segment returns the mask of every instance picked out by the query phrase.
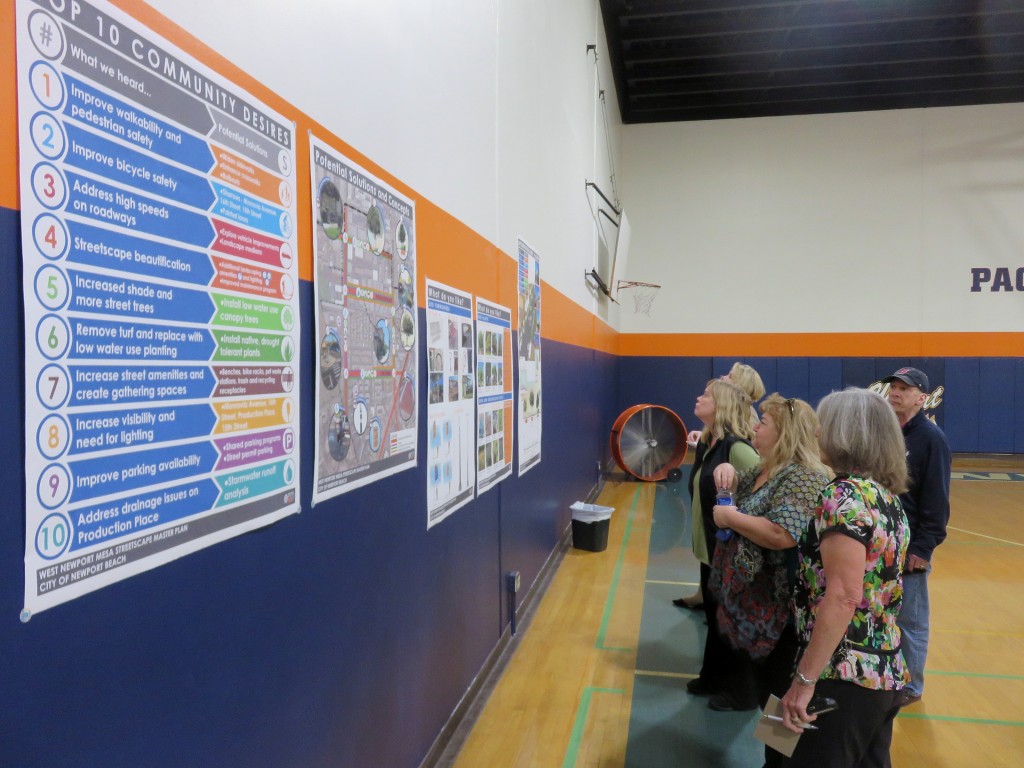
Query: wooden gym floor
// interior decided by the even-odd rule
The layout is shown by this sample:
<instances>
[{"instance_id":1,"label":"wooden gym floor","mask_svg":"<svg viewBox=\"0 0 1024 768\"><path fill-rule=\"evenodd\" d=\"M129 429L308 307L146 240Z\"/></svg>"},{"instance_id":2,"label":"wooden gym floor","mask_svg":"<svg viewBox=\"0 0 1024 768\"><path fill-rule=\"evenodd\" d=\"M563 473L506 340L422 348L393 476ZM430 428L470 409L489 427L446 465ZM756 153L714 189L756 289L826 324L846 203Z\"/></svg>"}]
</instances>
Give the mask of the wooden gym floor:
<instances>
[{"instance_id":1,"label":"wooden gym floor","mask_svg":"<svg viewBox=\"0 0 1024 768\"><path fill-rule=\"evenodd\" d=\"M458 768L633 768L688 767L759 768L763 746L751 736L757 713L716 713L705 708L706 700L687 695L684 684L698 672L704 629L701 613L673 607L670 599L693 592L698 571L689 547L689 506L683 484L627 482L617 475L607 481L597 502L617 508L611 519L608 549L602 553L568 550L526 627L521 627L515 650L452 764ZM934 558L930 587L932 604L931 641L924 700L904 710L896 720L892 752L894 768L945 768L1017 766L1024 760L1024 680L1019 653L1024 646L1024 518L1024 457L956 456L949 536Z\"/></svg>"}]
</instances>

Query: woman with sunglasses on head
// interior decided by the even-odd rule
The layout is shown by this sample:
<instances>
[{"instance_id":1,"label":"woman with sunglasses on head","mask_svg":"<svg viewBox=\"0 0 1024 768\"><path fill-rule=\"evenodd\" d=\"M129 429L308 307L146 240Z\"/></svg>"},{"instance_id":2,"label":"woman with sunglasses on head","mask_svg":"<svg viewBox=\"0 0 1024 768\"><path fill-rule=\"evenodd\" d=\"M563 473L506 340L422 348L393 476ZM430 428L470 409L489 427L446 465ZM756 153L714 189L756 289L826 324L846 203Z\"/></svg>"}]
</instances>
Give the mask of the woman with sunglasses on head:
<instances>
[{"instance_id":1,"label":"woman with sunglasses on head","mask_svg":"<svg viewBox=\"0 0 1024 768\"><path fill-rule=\"evenodd\" d=\"M890 765L889 750L900 693L910 678L900 648L900 631L896 622L902 599L902 575L909 538L909 526L897 495L908 486L904 439L894 412L880 395L864 389L852 388L826 396L818 406L821 457L837 475L823 490L812 521L798 545L800 558L795 599L797 631L801 647L792 682L781 703L784 726L802 735L791 758L782 762L782 766L824 768L864 768ZM819 718L806 710L815 693L836 700L839 710ZM817 729L803 731L803 726L813 721Z\"/></svg>"},{"instance_id":2,"label":"woman with sunglasses on head","mask_svg":"<svg viewBox=\"0 0 1024 768\"><path fill-rule=\"evenodd\" d=\"M708 626L702 665L699 676L687 684L687 691L694 695L724 694L709 701L709 708L724 710L747 710L757 706L748 677L735 678L736 663L733 652L719 636L716 623L717 604L706 589L718 530L712 516L718 490L713 473L720 464L729 463L741 469L753 467L759 458L750 444L752 433L749 417L750 398L740 387L725 379L712 379L696 401L694 415L705 425L696 446L694 463L689 478L691 500L694 552L700 563L700 581L704 612Z\"/></svg>"},{"instance_id":3,"label":"woman with sunglasses on head","mask_svg":"<svg viewBox=\"0 0 1024 768\"><path fill-rule=\"evenodd\" d=\"M829 472L820 460L816 436L818 421L812 406L800 399L785 399L776 393L766 398L760 406L762 414L752 444L762 458L757 466L739 473L731 464L721 464L714 473L717 486L734 489L734 505L713 507L716 526L733 531L733 537L717 545L709 585L719 602L718 628L728 642L744 657L746 673L752 677L759 704L763 709L771 693L781 697L788 688L797 646L791 603L793 576L797 562L796 545L812 516L822 488L828 483ZM781 755L766 746L766 765L778 765Z\"/></svg>"},{"instance_id":4,"label":"woman with sunglasses on head","mask_svg":"<svg viewBox=\"0 0 1024 768\"><path fill-rule=\"evenodd\" d=\"M761 378L753 367L740 362L735 362L729 372L725 374L722 378L736 385L747 394L751 402L751 430L755 427L759 420L756 409L753 405L765 395L765 389ZM699 611L703 606L703 597L702 590L698 589L696 593L689 597L676 598L672 601L674 605ZM688 433L687 442L696 449L703 430L695 430Z\"/></svg>"}]
</instances>

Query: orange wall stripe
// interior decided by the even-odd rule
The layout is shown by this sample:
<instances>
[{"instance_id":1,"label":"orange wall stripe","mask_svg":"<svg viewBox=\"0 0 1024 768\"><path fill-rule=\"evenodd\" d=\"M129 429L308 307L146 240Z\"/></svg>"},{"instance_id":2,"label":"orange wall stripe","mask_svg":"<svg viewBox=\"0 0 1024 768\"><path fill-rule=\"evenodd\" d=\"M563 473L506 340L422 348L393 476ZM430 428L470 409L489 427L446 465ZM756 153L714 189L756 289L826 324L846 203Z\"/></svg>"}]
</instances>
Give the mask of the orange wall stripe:
<instances>
[{"instance_id":1,"label":"orange wall stripe","mask_svg":"<svg viewBox=\"0 0 1024 768\"><path fill-rule=\"evenodd\" d=\"M624 334L619 337L619 354L625 356L723 356L778 357L1024 357L1024 333L921 333L801 333L753 334Z\"/></svg>"},{"instance_id":2,"label":"orange wall stripe","mask_svg":"<svg viewBox=\"0 0 1024 768\"><path fill-rule=\"evenodd\" d=\"M16 56L15 45L16 29L14 0L0 0L0 51L3 57L0 66L0 206L17 210L19 203L19 183L17 141Z\"/></svg>"}]
</instances>

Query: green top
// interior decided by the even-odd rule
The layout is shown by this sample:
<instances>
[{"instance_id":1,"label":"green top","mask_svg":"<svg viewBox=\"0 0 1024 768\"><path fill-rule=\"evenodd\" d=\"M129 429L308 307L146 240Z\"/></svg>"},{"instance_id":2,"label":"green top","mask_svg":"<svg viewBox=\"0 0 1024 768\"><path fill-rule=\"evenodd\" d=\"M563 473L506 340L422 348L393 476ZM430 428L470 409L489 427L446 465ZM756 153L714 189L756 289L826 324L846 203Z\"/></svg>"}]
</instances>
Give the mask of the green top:
<instances>
[{"instance_id":1,"label":"green top","mask_svg":"<svg viewBox=\"0 0 1024 768\"><path fill-rule=\"evenodd\" d=\"M699 490L691 486L692 532L693 551L698 560L706 565L710 566L710 555L707 549ZM739 473L757 466L760 460L758 453L749 445L741 441L738 441L731 446L729 456L729 462L735 469ZM699 484L699 472L695 479Z\"/></svg>"}]
</instances>

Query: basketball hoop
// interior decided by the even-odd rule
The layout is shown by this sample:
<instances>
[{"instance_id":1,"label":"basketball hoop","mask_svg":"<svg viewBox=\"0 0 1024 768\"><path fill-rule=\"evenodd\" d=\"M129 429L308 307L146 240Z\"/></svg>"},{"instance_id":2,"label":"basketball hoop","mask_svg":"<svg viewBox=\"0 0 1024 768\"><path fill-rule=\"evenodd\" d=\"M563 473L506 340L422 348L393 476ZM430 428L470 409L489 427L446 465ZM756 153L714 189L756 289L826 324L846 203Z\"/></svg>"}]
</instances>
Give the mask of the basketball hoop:
<instances>
[{"instance_id":1,"label":"basketball hoop","mask_svg":"<svg viewBox=\"0 0 1024 768\"><path fill-rule=\"evenodd\" d=\"M637 314L643 314L649 316L651 307L661 285L651 283L634 281L626 281L622 280L617 282L617 290L621 291L625 289L631 289L634 303L634 312Z\"/></svg>"}]
</instances>

